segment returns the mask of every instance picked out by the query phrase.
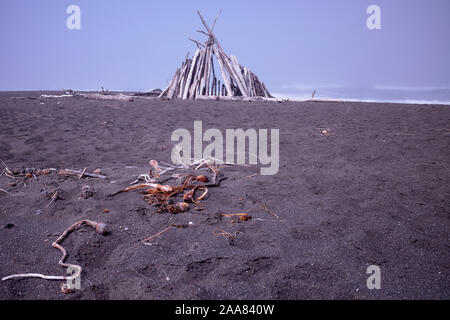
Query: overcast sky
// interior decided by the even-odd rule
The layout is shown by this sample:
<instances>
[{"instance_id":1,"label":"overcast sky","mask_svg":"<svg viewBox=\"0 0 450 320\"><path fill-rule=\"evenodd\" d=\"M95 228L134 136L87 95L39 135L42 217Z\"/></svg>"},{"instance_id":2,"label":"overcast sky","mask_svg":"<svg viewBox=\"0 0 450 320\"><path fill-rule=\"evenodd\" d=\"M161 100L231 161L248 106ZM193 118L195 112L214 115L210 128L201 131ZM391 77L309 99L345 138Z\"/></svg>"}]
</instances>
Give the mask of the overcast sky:
<instances>
[{"instance_id":1,"label":"overcast sky","mask_svg":"<svg viewBox=\"0 0 450 320\"><path fill-rule=\"evenodd\" d=\"M418 88L450 88L450 0L347 0L343 1L329 0L223 1L79 0L1 0L0 5L0 90L28 90L69 88L81 90L98 90L102 86L111 90L144 90L163 88L188 51L192 54L196 47L188 38L203 40L203 36L195 31L202 27L195 10L200 10L208 22L212 21L220 9L224 9L215 28L215 33L225 51L236 56L241 64L246 65L263 80L271 92L321 87L402 88L409 91ZM77 4L81 10L81 30L69 30L66 25L68 5ZM366 24L368 5L378 5L381 10L381 30L369 30Z\"/></svg>"}]
</instances>

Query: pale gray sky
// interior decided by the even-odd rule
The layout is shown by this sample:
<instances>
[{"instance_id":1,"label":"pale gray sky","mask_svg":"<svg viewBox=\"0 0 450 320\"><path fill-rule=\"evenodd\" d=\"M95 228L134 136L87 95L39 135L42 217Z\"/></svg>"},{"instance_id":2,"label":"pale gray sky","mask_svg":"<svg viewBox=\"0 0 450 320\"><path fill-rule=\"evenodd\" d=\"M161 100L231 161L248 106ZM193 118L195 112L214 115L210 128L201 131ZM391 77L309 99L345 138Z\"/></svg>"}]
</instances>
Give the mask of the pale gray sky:
<instances>
[{"instance_id":1,"label":"pale gray sky","mask_svg":"<svg viewBox=\"0 0 450 320\"><path fill-rule=\"evenodd\" d=\"M188 51L195 52L195 45L187 39L191 37L202 40L203 36L194 31L202 27L195 10L200 10L208 21L212 21L219 10L224 9L214 30L225 51L236 56L241 64L246 65L266 83L270 91L295 93L316 88L338 90L353 88L391 88L422 91L428 88L450 88L450 18L450 0L357 0L337 1L333 0L221 1L202 0L198 1L90 0L1 0L0 5L0 67L1 71L0 90L28 90L68 88L90 90L97 90L102 86L111 90L145 90L164 87ZM67 7L74 4L81 8L81 30L70 30L66 27ZM365 10L372 4L379 5L381 12L381 30L369 30L365 22L369 16Z\"/></svg>"}]
</instances>

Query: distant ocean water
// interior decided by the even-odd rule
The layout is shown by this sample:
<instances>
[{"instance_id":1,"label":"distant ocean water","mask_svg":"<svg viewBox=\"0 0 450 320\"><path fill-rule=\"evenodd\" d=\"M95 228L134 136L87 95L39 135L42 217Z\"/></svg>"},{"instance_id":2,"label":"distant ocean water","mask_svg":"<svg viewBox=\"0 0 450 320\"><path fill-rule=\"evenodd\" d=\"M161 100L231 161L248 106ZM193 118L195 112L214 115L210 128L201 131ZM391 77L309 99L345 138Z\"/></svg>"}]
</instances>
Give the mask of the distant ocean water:
<instances>
[{"instance_id":1,"label":"distant ocean water","mask_svg":"<svg viewBox=\"0 0 450 320\"><path fill-rule=\"evenodd\" d=\"M322 99L335 99L349 101L374 102L408 103L413 104L443 104L450 105L450 87L405 87L383 86L379 85L372 88L349 88L337 86L319 87L314 89L312 86L304 87L299 86L291 87L285 87L272 94L278 98L301 99L310 99L314 90L316 90L314 98Z\"/></svg>"}]
</instances>

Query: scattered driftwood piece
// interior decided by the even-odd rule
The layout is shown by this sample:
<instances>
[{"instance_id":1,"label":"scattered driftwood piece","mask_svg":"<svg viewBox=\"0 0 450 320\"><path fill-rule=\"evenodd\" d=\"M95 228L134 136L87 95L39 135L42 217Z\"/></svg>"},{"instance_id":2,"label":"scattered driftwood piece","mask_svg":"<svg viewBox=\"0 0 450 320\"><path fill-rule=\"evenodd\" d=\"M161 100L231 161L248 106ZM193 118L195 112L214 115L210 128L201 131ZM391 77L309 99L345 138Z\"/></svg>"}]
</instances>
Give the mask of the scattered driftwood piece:
<instances>
[{"instance_id":1,"label":"scattered driftwood piece","mask_svg":"<svg viewBox=\"0 0 450 320\"><path fill-rule=\"evenodd\" d=\"M189 92L190 85L194 75L194 71L196 68L196 64L198 60L198 58L200 54L200 49L197 49L196 53L195 53L191 63L189 67L189 71L185 82L183 85L184 85L184 88L182 88L183 92L182 97L182 99L187 99Z\"/></svg>"},{"instance_id":2,"label":"scattered driftwood piece","mask_svg":"<svg viewBox=\"0 0 450 320\"><path fill-rule=\"evenodd\" d=\"M209 95L211 96L203 95L200 95L196 96L197 101L198 100L203 100L230 101L234 101L255 102L286 102L286 100L282 100L275 98L256 96L258 97L253 97L231 96L219 96Z\"/></svg>"},{"instance_id":3,"label":"scattered driftwood piece","mask_svg":"<svg viewBox=\"0 0 450 320\"><path fill-rule=\"evenodd\" d=\"M101 88L101 94L106 95L111 95L111 92L108 90L106 88L106 91L102 85Z\"/></svg>"},{"instance_id":4,"label":"scattered driftwood piece","mask_svg":"<svg viewBox=\"0 0 450 320\"><path fill-rule=\"evenodd\" d=\"M239 223L244 221L248 221L253 218L247 213L232 213L228 214L226 213L222 213L221 215L222 217L233 218L237 217L239 219L237 220L233 220L230 222L235 223Z\"/></svg>"},{"instance_id":5,"label":"scattered driftwood piece","mask_svg":"<svg viewBox=\"0 0 450 320\"><path fill-rule=\"evenodd\" d=\"M94 173L86 172L84 168L84 170L78 170L66 169L62 169L64 170L59 170L58 173L60 175L71 175L78 176L79 178L83 177L87 177L103 179L104 180L109 178L105 175L99 174Z\"/></svg>"},{"instance_id":6,"label":"scattered driftwood piece","mask_svg":"<svg viewBox=\"0 0 450 320\"><path fill-rule=\"evenodd\" d=\"M184 225L180 225L172 224L170 225L161 231L157 233L142 240L141 243L148 246L151 245L150 241L155 238L159 236L164 233L173 228L178 228L183 229L184 227Z\"/></svg>"},{"instance_id":7,"label":"scattered driftwood piece","mask_svg":"<svg viewBox=\"0 0 450 320\"><path fill-rule=\"evenodd\" d=\"M206 46L202 43L194 39L190 38L188 39L190 40L198 45L199 46L204 47Z\"/></svg>"},{"instance_id":8,"label":"scattered driftwood piece","mask_svg":"<svg viewBox=\"0 0 450 320\"><path fill-rule=\"evenodd\" d=\"M221 229L218 229L214 231L214 234L218 236L222 236L229 239L234 239L236 238L238 234L243 234L243 233L239 231L235 231L234 234L233 234Z\"/></svg>"},{"instance_id":9,"label":"scattered driftwood piece","mask_svg":"<svg viewBox=\"0 0 450 320\"><path fill-rule=\"evenodd\" d=\"M43 94L39 97L44 98L61 98L70 97L74 97L74 95L63 94L61 95L49 95Z\"/></svg>"},{"instance_id":10,"label":"scattered driftwood piece","mask_svg":"<svg viewBox=\"0 0 450 320\"><path fill-rule=\"evenodd\" d=\"M59 199L59 187L55 189L50 192L51 195L52 193L52 196L50 198L51 201L48 203L46 207L49 207L52 203L58 199Z\"/></svg>"},{"instance_id":11,"label":"scattered driftwood piece","mask_svg":"<svg viewBox=\"0 0 450 320\"><path fill-rule=\"evenodd\" d=\"M79 179L81 179L85 173L87 168L85 167L81 172L79 176Z\"/></svg>"},{"instance_id":12,"label":"scattered driftwood piece","mask_svg":"<svg viewBox=\"0 0 450 320\"><path fill-rule=\"evenodd\" d=\"M52 243L52 247L56 248L62 252L62 256L58 263L61 266L67 268L71 268L76 271L70 276L49 276L37 273L17 274L10 275L2 278L2 282L3 281L15 278L40 278L48 280L65 280L68 282L61 284L61 292L66 293L70 292L74 289L70 286L75 278L76 280L80 275L82 271L81 266L72 264L64 263L67 256L67 252L64 247L60 245L63 240L72 232L79 228L85 224L95 229L96 232L103 235L107 234L107 229L105 224L89 220L82 220L73 224L58 237L57 240Z\"/></svg>"},{"instance_id":13,"label":"scattered driftwood piece","mask_svg":"<svg viewBox=\"0 0 450 320\"><path fill-rule=\"evenodd\" d=\"M39 97L44 98L59 98L78 97L82 97L92 99L108 100L129 101L133 101L135 97L135 96L126 95L121 93L117 94L113 94L108 92L107 94L103 92L104 93L81 93L71 94L51 95L43 94Z\"/></svg>"},{"instance_id":14,"label":"scattered driftwood piece","mask_svg":"<svg viewBox=\"0 0 450 320\"><path fill-rule=\"evenodd\" d=\"M172 192L172 188L169 186L159 184L155 183L139 183L141 184L136 184L118 191L111 194L110 196L114 196L121 193L140 189L148 188L152 188L156 189L161 192Z\"/></svg>"},{"instance_id":15,"label":"scattered driftwood piece","mask_svg":"<svg viewBox=\"0 0 450 320\"><path fill-rule=\"evenodd\" d=\"M267 204L268 203L264 203L262 207L264 210L273 216L277 219L279 219L279 216L271 210L270 209Z\"/></svg>"},{"instance_id":16,"label":"scattered driftwood piece","mask_svg":"<svg viewBox=\"0 0 450 320\"><path fill-rule=\"evenodd\" d=\"M86 93L84 94L80 94L80 96L87 98L93 99L104 100L108 100L127 101L133 101L135 97L127 95L121 93L116 95L111 94L93 93Z\"/></svg>"},{"instance_id":17,"label":"scattered driftwood piece","mask_svg":"<svg viewBox=\"0 0 450 320\"><path fill-rule=\"evenodd\" d=\"M139 92L134 94L133 96L138 97L156 97L160 95L162 91L161 89L154 89L154 90L147 92Z\"/></svg>"}]
</instances>

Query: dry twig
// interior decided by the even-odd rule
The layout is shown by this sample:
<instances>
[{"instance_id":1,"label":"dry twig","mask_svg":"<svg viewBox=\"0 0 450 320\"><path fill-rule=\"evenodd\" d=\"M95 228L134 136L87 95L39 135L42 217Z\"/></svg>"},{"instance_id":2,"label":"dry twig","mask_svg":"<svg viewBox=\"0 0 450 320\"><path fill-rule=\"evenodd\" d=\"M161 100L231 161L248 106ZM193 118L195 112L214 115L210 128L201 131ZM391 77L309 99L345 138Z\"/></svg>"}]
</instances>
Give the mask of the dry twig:
<instances>
[{"instance_id":1,"label":"dry twig","mask_svg":"<svg viewBox=\"0 0 450 320\"><path fill-rule=\"evenodd\" d=\"M86 172L86 169L82 170L77 170L67 169L63 169L65 170L61 170L57 173L60 175L73 175L78 176L81 180L81 177L85 176L86 177L105 179L108 179L108 177L100 174L98 174Z\"/></svg>"},{"instance_id":2,"label":"dry twig","mask_svg":"<svg viewBox=\"0 0 450 320\"><path fill-rule=\"evenodd\" d=\"M50 199L52 200L48 203L46 207L51 206L49 205L58 199L58 195L59 187L50 192L52 193L53 193L53 194Z\"/></svg>"},{"instance_id":3,"label":"dry twig","mask_svg":"<svg viewBox=\"0 0 450 320\"><path fill-rule=\"evenodd\" d=\"M237 223L249 220L253 218L247 213L234 213L226 214L222 213L221 216L230 218L237 217L238 217L238 220L232 220L232 223Z\"/></svg>"},{"instance_id":4,"label":"dry twig","mask_svg":"<svg viewBox=\"0 0 450 320\"><path fill-rule=\"evenodd\" d=\"M145 245L152 245L149 243L153 238L157 237L162 234L175 227L176 228L185 228L183 227L185 226L181 225L172 224L170 225L161 231L157 233L142 240L141 243L143 243Z\"/></svg>"},{"instance_id":5,"label":"dry twig","mask_svg":"<svg viewBox=\"0 0 450 320\"><path fill-rule=\"evenodd\" d=\"M87 168L85 167L82 171L80 175L79 174L79 179L81 179L85 173Z\"/></svg>"},{"instance_id":6,"label":"dry twig","mask_svg":"<svg viewBox=\"0 0 450 320\"><path fill-rule=\"evenodd\" d=\"M236 239L234 238L236 238L238 234L243 234L242 232L238 231L237 231L233 234L230 233L222 229L218 229L214 231L214 234L218 236L222 236L226 238Z\"/></svg>"},{"instance_id":7,"label":"dry twig","mask_svg":"<svg viewBox=\"0 0 450 320\"><path fill-rule=\"evenodd\" d=\"M264 203L262 207L262 208L277 219L279 219L279 216L272 211L270 209L267 204L268 203Z\"/></svg>"}]
</instances>

